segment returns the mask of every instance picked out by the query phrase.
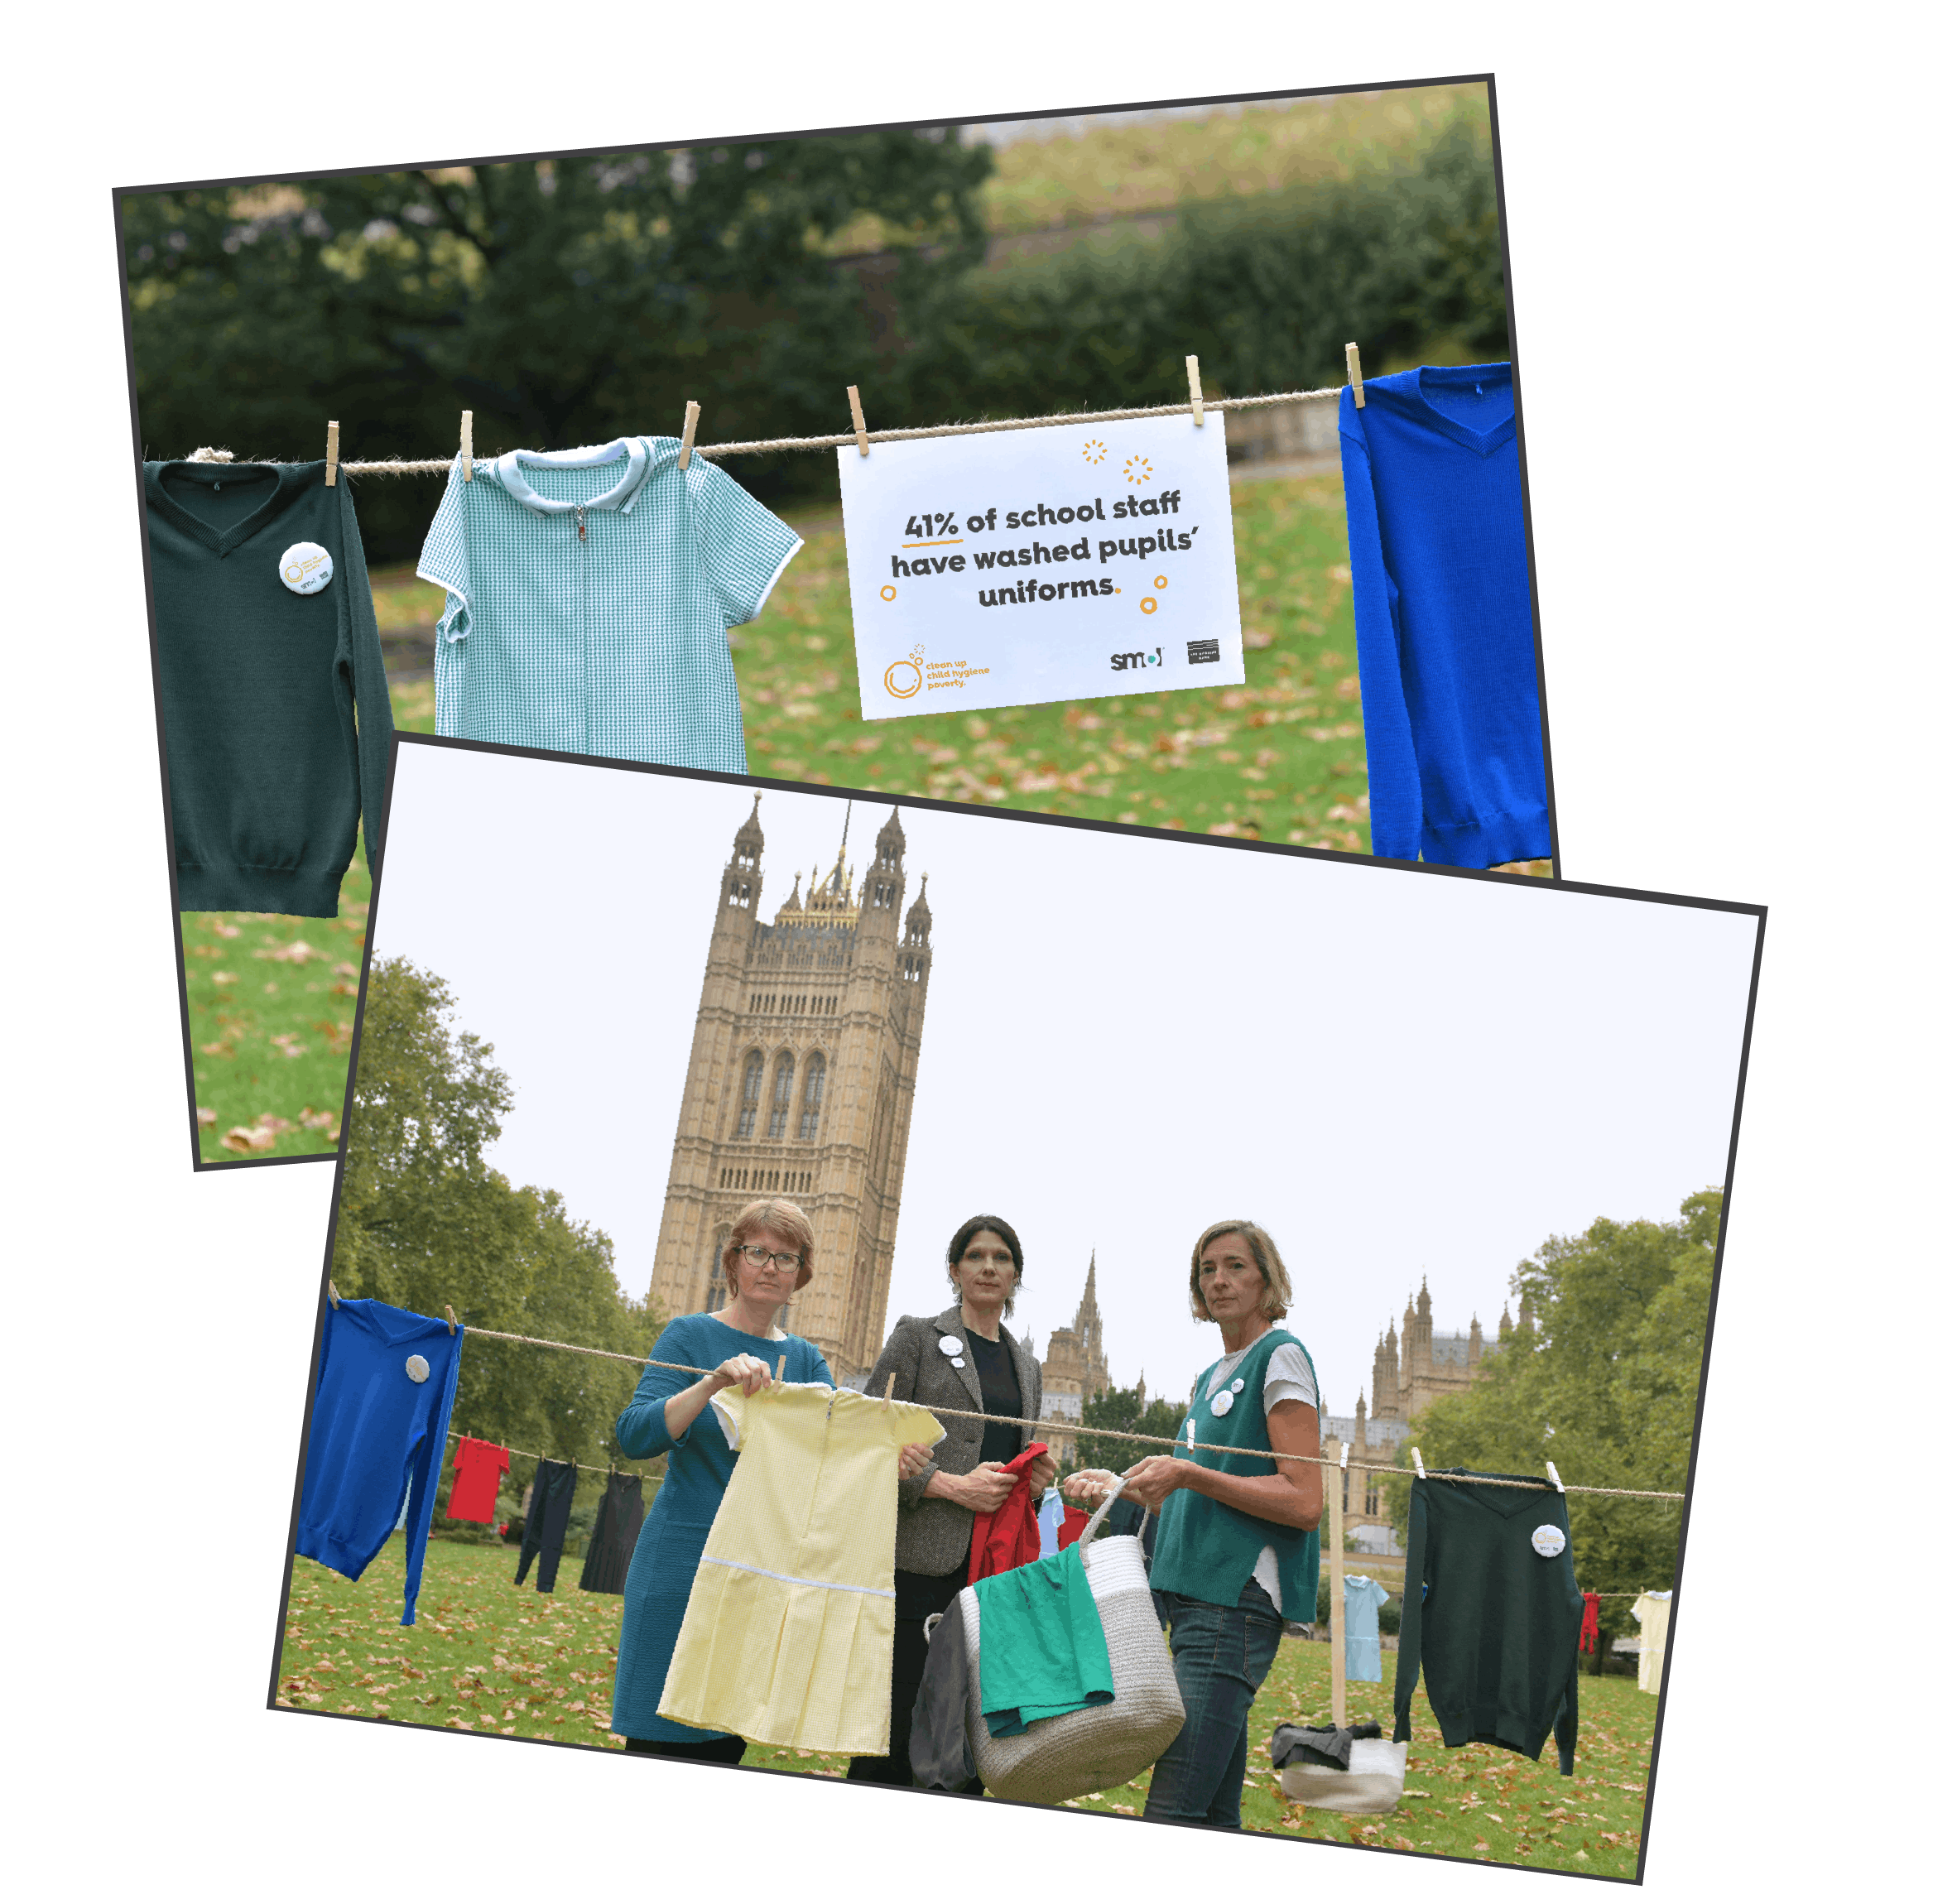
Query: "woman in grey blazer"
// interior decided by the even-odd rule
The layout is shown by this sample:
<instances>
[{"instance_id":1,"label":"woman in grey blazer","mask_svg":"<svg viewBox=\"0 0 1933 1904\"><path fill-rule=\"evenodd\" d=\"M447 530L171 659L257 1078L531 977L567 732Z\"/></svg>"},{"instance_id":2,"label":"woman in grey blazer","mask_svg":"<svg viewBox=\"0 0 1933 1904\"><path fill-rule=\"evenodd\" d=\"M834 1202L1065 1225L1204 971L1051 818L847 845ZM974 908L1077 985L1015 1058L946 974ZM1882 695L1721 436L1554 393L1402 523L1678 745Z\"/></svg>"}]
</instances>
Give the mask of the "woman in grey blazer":
<instances>
[{"instance_id":1,"label":"woman in grey blazer","mask_svg":"<svg viewBox=\"0 0 1933 1904\"><path fill-rule=\"evenodd\" d=\"M947 1248L948 1275L958 1300L935 1317L901 1317L873 1368L866 1389L879 1396L892 1376L896 1400L1013 1418L1013 1424L941 1416L947 1433L918 1471L902 1481L895 1567L896 1606L889 1757L853 1758L847 1776L856 1781L915 1786L907 1754L912 1711L926 1660L925 1624L965 1588L974 1515L998 1507L1017 1478L1003 1469L1032 1439L1017 1423L1039 1419L1041 1388L1040 1364L1003 1325L1024 1266L1021 1243L1012 1226L997 1216L981 1214L962 1224ZM1028 1469L1026 1483L1036 1501L1054 1478L1055 1462L1042 1455Z\"/></svg>"}]
</instances>

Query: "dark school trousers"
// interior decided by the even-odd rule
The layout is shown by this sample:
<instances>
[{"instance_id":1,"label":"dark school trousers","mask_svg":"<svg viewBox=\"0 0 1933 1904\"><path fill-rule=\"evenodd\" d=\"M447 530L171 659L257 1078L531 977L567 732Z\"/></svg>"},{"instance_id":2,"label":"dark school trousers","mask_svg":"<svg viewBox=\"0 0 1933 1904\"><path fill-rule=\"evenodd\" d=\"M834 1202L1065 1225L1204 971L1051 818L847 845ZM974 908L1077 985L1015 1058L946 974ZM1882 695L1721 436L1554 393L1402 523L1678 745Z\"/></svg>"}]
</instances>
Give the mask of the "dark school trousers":
<instances>
[{"instance_id":1,"label":"dark school trousers","mask_svg":"<svg viewBox=\"0 0 1933 1904\"><path fill-rule=\"evenodd\" d=\"M519 1586L523 1583L534 1555L539 1561L536 1591L546 1594L553 1592L579 1474L575 1464L554 1462L541 1460L533 1483L515 1580Z\"/></svg>"}]
</instances>

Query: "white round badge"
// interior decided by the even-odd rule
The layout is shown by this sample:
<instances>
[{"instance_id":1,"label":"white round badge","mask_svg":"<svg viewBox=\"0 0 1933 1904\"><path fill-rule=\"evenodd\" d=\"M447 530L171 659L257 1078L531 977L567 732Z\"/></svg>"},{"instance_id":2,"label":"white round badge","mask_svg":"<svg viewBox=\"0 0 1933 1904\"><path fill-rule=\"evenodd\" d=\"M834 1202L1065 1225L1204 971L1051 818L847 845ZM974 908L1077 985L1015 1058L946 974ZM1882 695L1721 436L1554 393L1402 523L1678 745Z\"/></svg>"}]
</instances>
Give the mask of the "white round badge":
<instances>
[{"instance_id":1,"label":"white round badge","mask_svg":"<svg viewBox=\"0 0 1933 1904\"><path fill-rule=\"evenodd\" d=\"M1229 1391L1224 1390L1213 1396L1210 1404L1210 1413L1218 1417L1225 1416L1233 1406L1233 1396Z\"/></svg>"},{"instance_id":2,"label":"white round badge","mask_svg":"<svg viewBox=\"0 0 1933 1904\"><path fill-rule=\"evenodd\" d=\"M1531 1536L1531 1543L1536 1553L1544 1557L1554 1557L1564 1551L1566 1543L1565 1533L1554 1525L1546 1523L1537 1527Z\"/></svg>"},{"instance_id":3,"label":"white round badge","mask_svg":"<svg viewBox=\"0 0 1933 1904\"><path fill-rule=\"evenodd\" d=\"M279 572L282 582L293 592L306 596L319 593L329 584L333 577L333 560L328 551L317 543L305 541L291 546L280 558Z\"/></svg>"},{"instance_id":4,"label":"white round badge","mask_svg":"<svg viewBox=\"0 0 1933 1904\"><path fill-rule=\"evenodd\" d=\"M938 1346L940 1351L950 1357L959 1355L964 1347L962 1341L954 1335L949 1334L939 1339Z\"/></svg>"},{"instance_id":5,"label":"white round badge","mask_svg":"<svg viewBox=\"0 0 1933 1904\"><path fill-rule=\"evenodd\" d=\"M1242 1392L1245 1385L1243 1378L1238 1378L1230 1384L1230 1392L1238 1394Z\"/></svg>"},{"instance_id":6,"label":"white round badge","mask_svg":"<svg viewBox=\"0 0 1933 1904\"><path fill-rule=\"evenodd\" d=\"M964 1368L964 1358L957 1355L951 1358L951 1365L958 1368Z\"/></svg>"},{"instance_id":7,"label":"white round badge","mask_svg":"<svg viewBox=\"0 0 1933 1904\"><path fill-rule=\"evenodd\" d=\"M406 1360L405 1371L411 1380L420 1384L426 1380L430 1372L429 1365L426 1358L420 1354L412 1354Z\"/></svg>"}]
</instances>

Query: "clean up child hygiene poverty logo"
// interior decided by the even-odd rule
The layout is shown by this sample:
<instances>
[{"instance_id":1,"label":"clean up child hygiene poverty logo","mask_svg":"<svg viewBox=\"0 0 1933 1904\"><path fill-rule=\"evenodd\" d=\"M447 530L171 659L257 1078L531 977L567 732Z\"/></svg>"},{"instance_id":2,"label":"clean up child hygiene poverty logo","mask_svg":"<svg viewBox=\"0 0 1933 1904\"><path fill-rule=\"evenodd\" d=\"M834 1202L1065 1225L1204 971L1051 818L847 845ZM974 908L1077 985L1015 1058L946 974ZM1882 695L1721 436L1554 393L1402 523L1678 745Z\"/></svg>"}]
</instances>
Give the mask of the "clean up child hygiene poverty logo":
<instances>
[{"instance_id":1,"label":"clean up child hygiene poverty logo","mask_svg":"<svg viewBox=\"0 0 1933 1904\"><path fill-rule=\"evenodd\" d=\"M908 698L918 693L922 685L922 663L925 651L923 646L916 646L906 658L894 661L885 671L884 683L889 693L900 699Z\"/></svg>"}]
</instances>

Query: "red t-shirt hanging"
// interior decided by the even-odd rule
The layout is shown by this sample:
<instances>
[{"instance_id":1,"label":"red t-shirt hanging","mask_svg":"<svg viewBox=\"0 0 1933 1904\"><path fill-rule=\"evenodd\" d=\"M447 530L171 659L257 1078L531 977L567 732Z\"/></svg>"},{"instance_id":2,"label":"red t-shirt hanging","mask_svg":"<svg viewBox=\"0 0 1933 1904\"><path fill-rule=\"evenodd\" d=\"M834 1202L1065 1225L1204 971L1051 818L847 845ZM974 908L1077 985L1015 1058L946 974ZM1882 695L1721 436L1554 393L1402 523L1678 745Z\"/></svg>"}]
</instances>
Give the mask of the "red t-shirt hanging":
<instances>
[{"instance_id":1,"label":"red t-shirt hanging","mask_svg":"<svg viewBox=\"0 0 1933 1904\"><path fill-rule=\"evenodd\" d=\"M1060 1531L1060 1546L1063 1551L1075 1543L1084 1530L1090 1517L1089 1511L1070 1507L1065 1511Z\"/></svg>"},{"instance_id":2,"label":"red t-shirt hanging","mask_svg":"<svg viewBox=\"0 0 1933 1904\"><path fill-rule=\"evenodd\" d=\"M969 1584L996 1574L1031 1563L1041 1556L1037 1512L1031 1500L1027 1472L1032 1462L1047 1452L1046 1445L1035 1440L1005 1464L1003 1470L1018 1478L998 1509L975 1513L969 1555Z\"/></svg>"},{"instance_id":3,"label":"red t-shirt hanging","mask_svg":"<svg viewBox=\"0 0 1933 1904\"><path fill-rule=\"evenodd\" d=\"M1584 1595L1584 1608L1580 1636L1579 1651L1589 1655L1594 1652L1598 1637L1600 1595L1594 1592Z\"/></svg>"},{"instance_id":4,"label":"red t-shirt hanging","mask_svg":"<svg viewBox=\"0 0 1933 1904\"><path fill-rule=\"evenodd\" d=\"M470 1437L461 1438L453 1464L453 1483L445 1518L490 1523L494 1520L498 1493L510 1459L507 1450Z\"/></svg>"}]
</instances>

